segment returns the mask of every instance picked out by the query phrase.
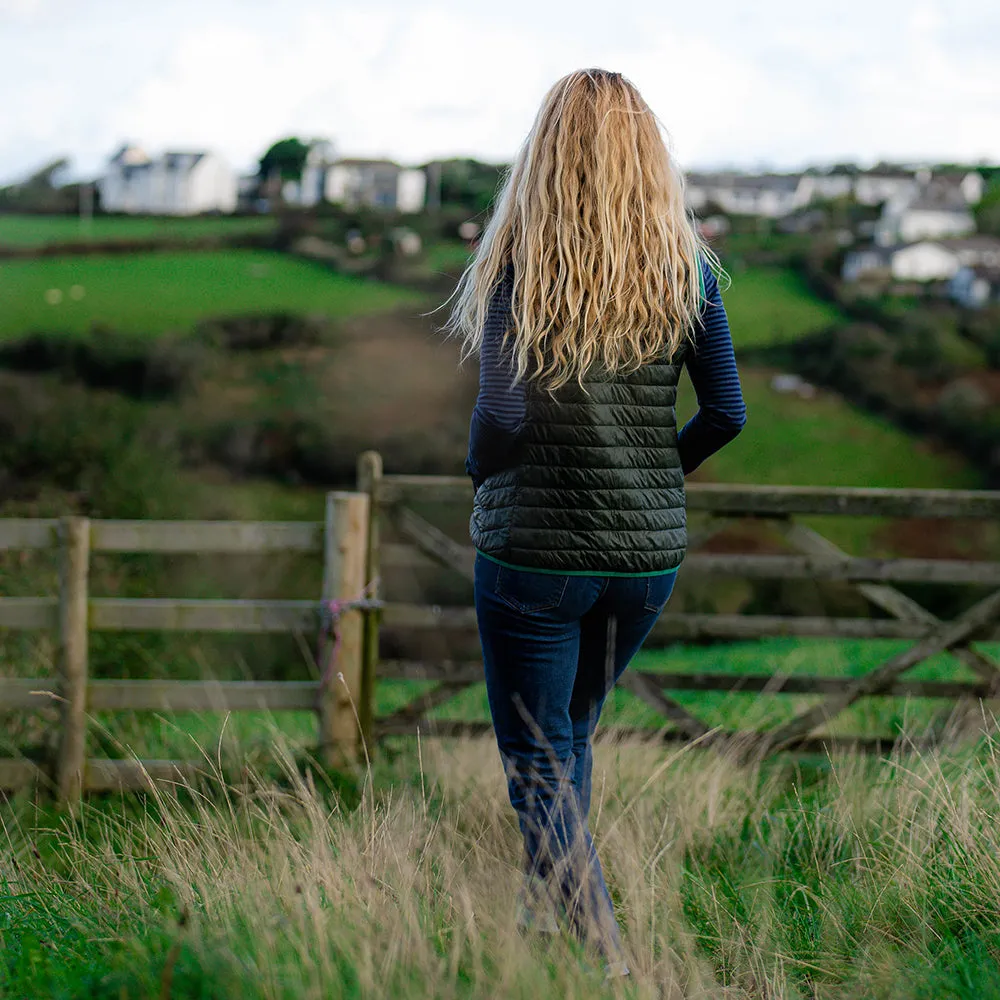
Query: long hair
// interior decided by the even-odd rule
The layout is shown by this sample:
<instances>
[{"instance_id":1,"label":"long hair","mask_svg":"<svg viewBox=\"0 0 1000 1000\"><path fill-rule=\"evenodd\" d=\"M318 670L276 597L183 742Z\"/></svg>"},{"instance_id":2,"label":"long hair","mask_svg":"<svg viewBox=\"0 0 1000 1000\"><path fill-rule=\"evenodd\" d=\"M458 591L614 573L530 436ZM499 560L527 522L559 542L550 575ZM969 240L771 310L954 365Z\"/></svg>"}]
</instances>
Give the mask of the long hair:
<instances>
[{"instance_id":1,"label":"long hair","mask_svg":"<svg viewBox=\"0 0 1000 1000\"><path fill-rule=\"evenodd\" d=\"M603 376L624 375L657 358L672 358L693 331L701 302L699 253L716 260L701 240L685 209L683 183L661 135L659 123L633 84L619 74L591 68L561 78L546 95L532 127L498 191L495 207L474 255L457 286L446 330L462 338L464 358L480 349L488 304L510 263L514 273L513 320L504 338L512 338L517 379L532 379L551 391L598 371Z\"/></svg>"}]
</instances>

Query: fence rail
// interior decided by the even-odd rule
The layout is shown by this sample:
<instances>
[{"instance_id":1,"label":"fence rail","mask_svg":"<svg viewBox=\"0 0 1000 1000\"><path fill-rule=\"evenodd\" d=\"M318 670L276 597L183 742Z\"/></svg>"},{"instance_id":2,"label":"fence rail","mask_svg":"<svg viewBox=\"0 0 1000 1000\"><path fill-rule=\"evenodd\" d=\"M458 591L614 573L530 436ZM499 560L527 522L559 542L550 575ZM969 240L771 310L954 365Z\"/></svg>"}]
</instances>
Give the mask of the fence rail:
<instances>
[{"instance_id":1,"label":"fence rail","mask_svg":"<svg viewBox=\"0 0 1000 1000\"><path fill-rule=\"evenodd\" d=\"M706 516L708 526L693 534L684 572L758 579L839 581L851 586L879 617L848 617L674 613L669 607L652 631L654 641L744 640L781 636L914 640L915 645L861 677L749 675L696 675L628 670L620 683L666 719L660 737L709 741L707 725L665 692L670 691L727 691L820 695L824 700L771 732L715 733L718 740L740 739L762 752L776 748L832 746L840 741L816 734L819 727L865 696L907 696L951 699L975 717L977 703L1000 695L1000 665L971 644L974 640L1000 639L1000 591L984 598L953 622L942 621L892 584L928 583L985 588L1000 586L1000 563L982 560L853 558L796 517L813 516L1000 520L1000 491L739 486L700 483L687 488L687 509ZM404 541L383 547L383 565L415 569L439 563L468 580L473 574L474 552L427 522L412 507L440 503L472 503L472 487L466 478L375 475L365 486L371 497L373 531L385 520ZM469 731L463 722L427 717L426 706L437 706L482 675L476 665L428 664L404 661L380 666L379 676L423 677L439 685L381 722L382 732L429 731L438 733ZM789 552L779 555L706 553L697 550L720 530L741 519L766 519L784 540ZM385 626L471 631L476 623L472 609L389 605L382 612ZM904 676L931 655L948 650L978 678L972 683L915 681ZM885 739L860 737L850 742L860 746L883 746Z\"/></svg>"},{"instance_id":2,"label":"fence rail","mask_svg":"<svg viewBox=\"0 0 1000 1000\"><path fill-rule=\"evenodd\" d=\"M317 712L320 754L327 763L339 763L352 754L361 735L350 702L361 698L363 622L357 598L364 589L369 529L369 497L362 493L328 493L325 523L248 523L205 521L92 521L74 516L58 520L0 519L0 549L58 549L60 553L60 592L58 597L0 597L0 628L55 631L59 638L58 672L55 679L0 679L0 710L35 709L55 701L60 709L60 739L55 761L0 760L0 789L41 782L53 788L62 800L75 803L82 791L138 787L192 773L193 763L178 761L120 761L86 757L87 715L100 710L311 710ZM93 631L169 631L319 634L332 606L336 611L340 653L336 672L328 670L319 682L203 682L147 680L93 680L87 676L88 635ZM94 552L125 552L258 554L276 552L321 554L324 566L322 595L315 601L261 600L200 600L89 598L89 556Z\"/></svg>"},{"instance_id":3,"label":"fence rail","mask_svg":"<svg viewBox=\"0 0 1000 1000\"><path fill-rule=\"evenodd\" d=\"M472 577L475 552L417 514L412 504L471 503L472 488L465 478L383 475L379 454L368 452L359 459L357 493L329 493L325 522L249 523L194 521L0 520L0 550L59 549L61 560L59 596L0 598L0 628L54 630L61 639L56 679L0 679L0 710L31 710L56 701L61 713L60 746L54 761L0 760L0 788L45 781L70 803L84 790L142 786L192 773L193 764L177 761L106 761L85 756L88 712L123 709L173 711L311 710L317 712L321 755L330 763L352 754L360 738L420 731L442 735L484 732L488 724L438 718L428 714L483 678L480 660L378 659L381 633L433 633L436 638L476 634L474 609L379 599L393 573L443 566L467 581ZM664 716L662 728L643 732L658 739L739 739L760 749L832 747L842 742L817 733L820 726L863 696L944 698L971 708L1000 696L1000 665L971 643L1000 637L1000 590L989 594L953 621L943 621L892 585L917 582L1000 589L1000 563L982 560L852 557L795 519L801 515L1000 519L1000 492L698 485L688 486L687 507L706 516L709 525L694 533L684 572L758 580L835 580L850 585L881 618L665 612L653 629L652 641L747 640L773 636L902 639L916 644L861 677L695 674L630 670L622 685ZM90 631L168 631L317 634L329 609L340 610L337 662L319 682L96 680L87 677L87 638ZM88 563L94 553L129 552L249 554L295 552L323 559L323 589L316 601L89 598ZM823 701L773 731L710 733L707 724L670 696L678 690L821 696ZM785 554L709 553L698 549L718 531L742 519L767 519L788 546ZM435 685L386 717L373 718L376 679L435 681ZM976 676L973 681L924 681L905 677L913 667L940 651L949 651ZM873 748L886 745L884 737L847 738L851 745Z\"/></svg>"}]
</instances>

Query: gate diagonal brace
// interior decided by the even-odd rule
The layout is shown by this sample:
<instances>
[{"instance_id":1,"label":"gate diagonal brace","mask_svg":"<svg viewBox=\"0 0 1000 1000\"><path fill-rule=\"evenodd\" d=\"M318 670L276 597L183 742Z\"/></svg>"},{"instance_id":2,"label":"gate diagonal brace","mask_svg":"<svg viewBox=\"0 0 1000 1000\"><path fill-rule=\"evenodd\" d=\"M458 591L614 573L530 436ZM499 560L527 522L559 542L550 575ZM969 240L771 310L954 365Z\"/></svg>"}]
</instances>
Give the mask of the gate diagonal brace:
<instances>
[{"instance_id":1,"label":"gate diagonal brace","mask_svg":"<svg viewBox=\"0 0 1000 1000\"><path fill-rule=\"evenodd\" d=\"M944 623L915 645L884 662L880 667L860 678L843 693L803 713L775 731L763 737L771 750L805 736L818 726L852 705L860 698L877 693L903 673L931 656L969 640L992 623L1000 614L1000 590L976 603L955 621Z\"/></svg>"},{"instance_id":2,"label":"gate diagonal brace","mask_svg":"<svg viewBox=\"0 0 1000 1000\"><path fill-rule=\"evenodd\" d=\"M941 624L942 620L908 596L892 586L872 583L855 583L853 588L874 605L900 620L917 621L936 626ZM785 528L785 539L798 551L834 561L848 558L848 554L816 531L793 521L787 521ZM1000 693L1000 664L984 653L967 645L960 645L950 650L956 659L989 685L990 691L988 699ZM977 701L963 697L956 705L955 713L950 724L958 732L973 727L982 728L984 718Z\"/></svg>"},{"instance_id":3,"label":"gate diagonal brace","mask_svg":"<svg viewBox=\"0 0 1000 1000\"><path fill-rule=\"evenodd\" d=\"M852 587L873 604L900 620L918 621L933 625L941 624L942 620L896 588L884 584L856 583ZM814 530L792 521L785 527L786 540L797 550L805 554L829 558L832 562L849 558L847 553ZM961 646L951 650L952 654L985 681L992 682L1000 692L1000 665L981 651Z\"/></svg>"},{"instance_id":4,"label":"gate diagonal brace","mask_svg":"<svg viewBox=\"0 0 1000 1000\"><path fill-rule=\"evenodd\" d=\"M462 680L442 681L430 690L420 694L388 716L379 720L382 725L410 721L415 722L421 721L422 716L450 700L460 692L471 686L469 682ZM433 720L425 720L429 725L433 726Z\"/></svg>"},{"instance_id":5,"label":"gate diagonal brace","mask_svg":"<svg viewBox=\"0 0 1000 1000\"><path fill-rule=\"evenodd\" d=\"M474 578L475 550L470 546L460 544L438 528L411 510L400 505L394 505L390 511L390 517L395 527L423 553L445 567L454 570L471 582Z\"/></svg>"},{"instance_id":6,"label":"gate diagonal brace","mask_svg":"<svg viewBox=\"0 0 1000 1000\"><path fill-rule=\"evenodd\" d=\"M655 709L671 721L682 734L692 739L706 736L711 731L708 727L673 699L663 693L655 682L639 671L626 670L618 681L619 685Z\"/></svg>"}]
</instances>

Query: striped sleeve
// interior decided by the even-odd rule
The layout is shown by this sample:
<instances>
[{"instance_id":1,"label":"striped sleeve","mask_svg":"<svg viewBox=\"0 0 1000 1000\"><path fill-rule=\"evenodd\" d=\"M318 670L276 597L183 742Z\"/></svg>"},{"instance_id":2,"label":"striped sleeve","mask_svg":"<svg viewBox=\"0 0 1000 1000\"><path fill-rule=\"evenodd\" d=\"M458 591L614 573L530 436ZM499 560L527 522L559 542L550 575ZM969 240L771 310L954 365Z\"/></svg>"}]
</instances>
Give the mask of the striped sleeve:
<instances>
[{"instance_id":1,"label":"striped sleeve","mask_svg":"<svg viewBox=\"0 0 1000 1000\"><path fill-rule=\"evenodd\" d=\"M526 413L526 390L524 384L515 382L511 349L502 342L511 320L514 268L510 265L488 304L480 355L479 392L470 423L469 448L465 467L476 488L486 476L507 466L516 435Z\"/></svg>"},{"instance_id":2,"label":"striped sleeve","mask_svg":"<svg viewBox=\"0 0 1000 1000\"><path fill-rule=\"evenodd\" d=\"M705 286L705 301L695 336L694 350L689 354L686 364L698 401L698 410L679 433L678 444L684 474L693 471L709 457L736 437L746 423L746 408L736 364L730 329L717 280L704 260L702 264Z\"/></svg>"}]
</instances>

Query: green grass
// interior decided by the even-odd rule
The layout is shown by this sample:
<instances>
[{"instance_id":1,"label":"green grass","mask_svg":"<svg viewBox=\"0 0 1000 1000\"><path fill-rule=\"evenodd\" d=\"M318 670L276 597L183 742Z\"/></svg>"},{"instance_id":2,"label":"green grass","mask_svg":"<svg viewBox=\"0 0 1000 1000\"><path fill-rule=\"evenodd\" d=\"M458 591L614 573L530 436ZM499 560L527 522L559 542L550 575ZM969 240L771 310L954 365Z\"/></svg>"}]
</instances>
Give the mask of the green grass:
<instances>
[{"instance_id":1,"label":"green grass","mask_svg":"<svg viewBox=\"0 0 1000 1000\"><path fill-rule=\"evenodd\" d=\"M14 337L39 328L83 334L94 323L103 323L121 331L153 334L171 330L185 330L204 317L274 311L325 314L333 319L405 306L420 308L425 300L415 293L373 281L336 274L320 266L266 251L235 250L219 252L148 253L131 256L90 256L0 263L0 301L5 302L0 324L0 337ZM60 300L55 306L46 301L47 292L57 289ZM73 298L73 287L83 290L81 298Z\"/></svg>"},{"instance_id":2,"label":"green grass","mask_svg":"<svg viewBox=\"0 0 1000 1000\"><path fill-rule=\"evenodd\" d=\"M867 759L844 756L806 766L785 758L752 768L715 753L612 744L596 748L591 825L633 973L625 984L603 985L599 963L562 932L543 944L514 932L514 901L519 882L520 844L493 741L424 742L417 758L411 741L375 758L373 772L326 774L305 763L277 732L272 756L228 784L219 778L211 745L194 789L165 788L146 796L94 796L74 818L23 795L0 807L0 996L127 1000L173 996L254 1000L432 996L447 1000L619 996L697 1000L982 1000L1000 995L1000 848L995 743L985 740L961 752Z\"/></svg>"},{"instance_id":3,"label":"green grass","mask_svg":"<svg viewBox=\"0 0 1000 1000\"><path fill-rule=\"evenodd\" d=\"M467 244L459 241L441 241L428 246L426 253L426 265L429 270L434 272L457 273L464 269L470 258L470 252Z\"/></svg>"},{"instance_id":4,"label":"green grass","mask_svg":"<svg viewBox=\"0 0 1000 1000\"><path fill-rule=\"evenodd\" d=\"M267 217L213 217L193 218L95 217L88 222L73 216L53 216L0 214L0 246L34 247L57 243L83 243L156 239L171 240L188 240L265 233L274 229L274 219Z\"/></svg>"},{"instance_id":5,"label":"green grass","mask_svg":"<svg viewBox=\"0 0 1000 1000\"><path fill-rule=\"evenodd\" d=\"M770 387L772 372L749 368L740 371L747 407L747 424L740 436L712 457L704 468L713 480L721 482L826 486L973 488L982 487L982 476L959 455L930 445L896 427L887 420L858 409L833 392L819 391L809 400L792 393L780 394ZM679 422L692 416L696 404L689 380L683 379L678 407Z\"/></svg>"},{"instance_id":6,"label":"green grass","mask_svg":"<svg viewBox=\"0 0 1000 1000\"><path fill-rule=\"evenodd\" d=\"M692 480L769 485L982 489L983 475L960 455L902 431L887 420L854 407L837 394L819 390L807 400L793 393L781 394L770 388L772 372L749 368L740 371L747 407L747 424L739 437L713 456L693 475ZM811 519L807 522L856 554L863 554L880 522L872 518L841 518ZM691 417L697 404L689 380L682 380L678 402L678 422ZM977 534L987 527L976 525Z\"/></svg>"},{"instance_id":7,"label":"green grass","mask_svg":"<svg viewBox=\"0 0 1000 1000\"><path fill-rule=\"evenodd\" d=\"M731 287L723 288L722 295L737 351L743 348L762 347L792 341L844 320L843 315L833 306L815 297L797 274L790 270L775 268L749 268L733 271Z\"/></svg>"}]
</instances>

